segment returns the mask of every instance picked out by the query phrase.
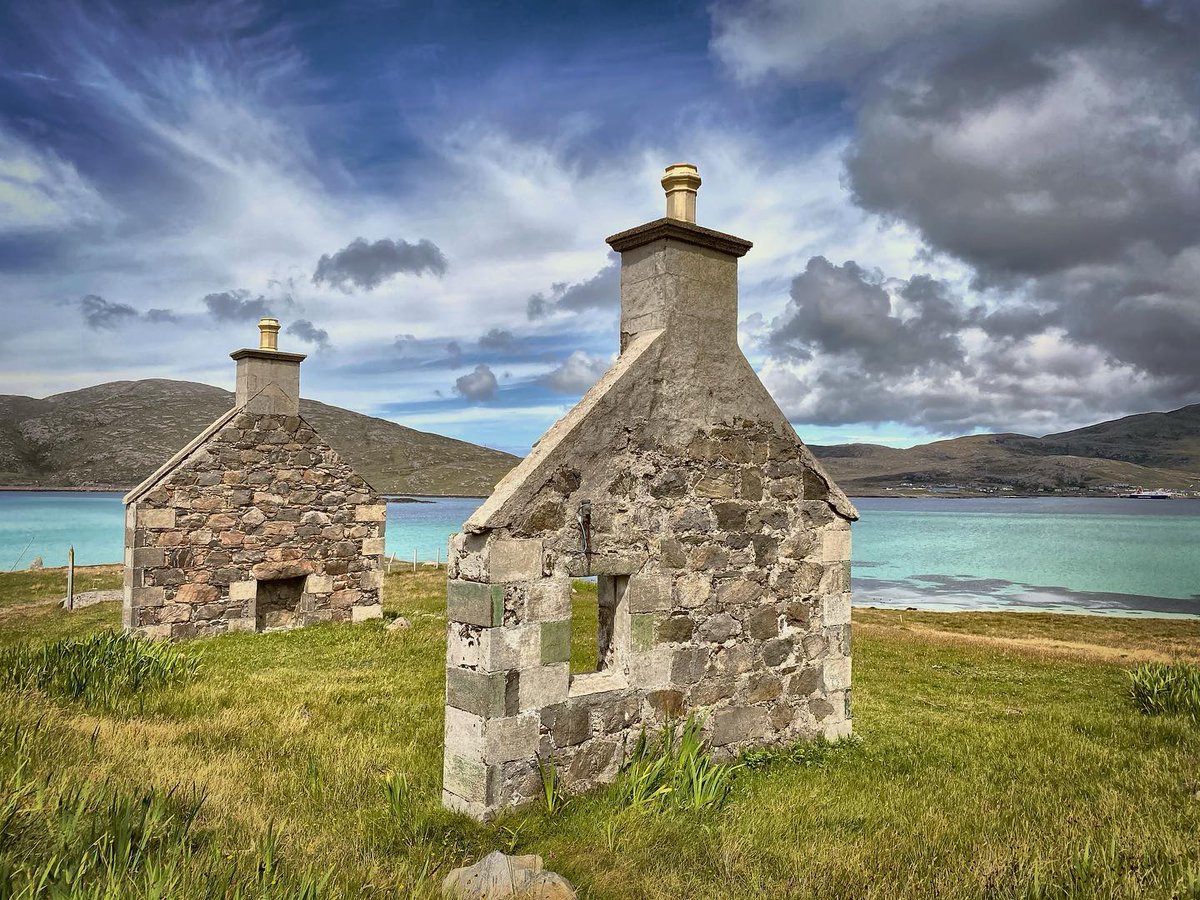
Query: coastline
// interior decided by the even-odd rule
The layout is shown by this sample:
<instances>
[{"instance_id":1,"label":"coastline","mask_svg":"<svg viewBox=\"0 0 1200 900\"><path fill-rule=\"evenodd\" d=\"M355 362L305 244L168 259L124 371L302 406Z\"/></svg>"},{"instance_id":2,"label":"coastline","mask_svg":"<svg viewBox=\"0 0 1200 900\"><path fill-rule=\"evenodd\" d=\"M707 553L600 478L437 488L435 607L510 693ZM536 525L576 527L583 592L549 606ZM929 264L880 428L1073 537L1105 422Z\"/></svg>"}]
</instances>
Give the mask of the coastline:
<instances>
[{"instance_id":1,"label":"coastline","mask_svg":"<svg viewBox=\"0 0 1200 900\"><path fill-rule=\"evenodd\" d=\"M950 493L915 491L873 491L869 492L853 492L848 494L851 500L864 499L947 500L967 499L971 500L1058 499L1135 499L1108 493L1076 493L1042 492L1030 493L1006 492L1002 494L962 492ZM0 485L0 492L21 493L127 493L135 486L70 486L56 487L44 486ZM474 499L482 501L487 498L474 494L458 494L386 493L382 495L388 503L425 502L440 499ZM1174 496L1171 500L1200 500L1200 497Z\"/></svg>"},{"instance_id":2,"label":"coastline","mask_svg":"<svg viewBox=\"0 0 1200 900\"><path fill-rule=\"evenodd\" d=\"M122 486L74 486L52 487L41 485L34 486L12 485L0 485L0 492L21 493L128 493L136 485ZM387 502L427 502L438 499L472 499L485 500L485 496L472 494L434 494L406 493L386 494L382 495Z\"/></svg>"}]
</instances>

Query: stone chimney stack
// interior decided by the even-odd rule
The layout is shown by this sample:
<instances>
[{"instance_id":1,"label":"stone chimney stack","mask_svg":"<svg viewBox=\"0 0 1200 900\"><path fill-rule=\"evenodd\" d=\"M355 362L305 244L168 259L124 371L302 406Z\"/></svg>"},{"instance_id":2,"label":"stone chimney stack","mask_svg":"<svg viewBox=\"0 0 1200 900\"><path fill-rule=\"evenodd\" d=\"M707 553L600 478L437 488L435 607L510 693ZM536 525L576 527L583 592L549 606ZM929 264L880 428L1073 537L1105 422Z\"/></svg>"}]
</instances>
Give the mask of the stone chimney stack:
<instances>
[{"instance_id":1,"label":"stone chimney stack","mask_svg":"<svg viewBox=\"0 0 1200 900\"><path fill-rule=\"evenodd\" d=\"M240 349L230 355L237 362L236 383L236 405L250 412L289 416L296 416L299 412L299 397L300 364L307 357L303 354L288 353L277 350L280 323L275 318L262 318L259 323L260 336L258 349Z\"/></svg>"},{"instance_id":2,"label":"stone chimney stack","mask_svg":"<svg viewBox=\"0 0 1200 900\"><path fill-rule=\"evenodd\" d=\"M696 194L701 182L696 166L684 163L667 167L661 183L666 193L666 216L607 238L607 243L621 255L621 351L640 333L667 328L687 329L695 334L697 344L737 343L737 262L752 246L750 241L695 225Z\"/></svg>"}]
</instances>

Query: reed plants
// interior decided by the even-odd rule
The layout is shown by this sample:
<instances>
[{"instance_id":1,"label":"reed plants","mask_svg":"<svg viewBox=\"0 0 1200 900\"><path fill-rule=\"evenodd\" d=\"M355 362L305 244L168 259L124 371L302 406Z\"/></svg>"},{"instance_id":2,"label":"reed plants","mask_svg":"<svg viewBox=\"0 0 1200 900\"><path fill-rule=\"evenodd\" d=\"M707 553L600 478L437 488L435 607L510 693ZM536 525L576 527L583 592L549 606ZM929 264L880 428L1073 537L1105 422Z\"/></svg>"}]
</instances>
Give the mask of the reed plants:
<instances>
[{"instance_id":1,"label":"reed plants","mask_svg":"<svg viewBox=\"0 0 1200 900\"><path fill-rule=\"evenodd\" d=\"M141 702L147 693L191 680L197 672L199 662L194 655L173 644L149 641L122 633L106 630L83 638L58 640L47 644L24 644L0 650L0 685L15 691L34 690L52 697L76 701L97 710L114 711L134 701Z\"/></svg>"},{"instance_id":2,"label":"reed plants","mask_svg":"<svg viewBox=\"0 0 1200 900\"><path fill-rule=\"evenodd\" d=\"M1144 663L1129 673L1129 688L1134 705L1143 713L1151 715L1174 714L1184 716L1200 724L1200 666L1184 663Z\"/></svg>"},{"instance_id":3,"label":"reed plants","mask_svg":"<svg viewBox=\"0 0 1200 900\"><path fill-rule=\"evenodd\" d=\"M741 764L715 762L702 736L703 721L698 717L689 715L681 730L676 722L668 722L656 736L650 736L643 728L620 775L616 790L623 806L639 808L655 807L707 811L719 808L728 797Z\"/></svg>"}]
</instances>

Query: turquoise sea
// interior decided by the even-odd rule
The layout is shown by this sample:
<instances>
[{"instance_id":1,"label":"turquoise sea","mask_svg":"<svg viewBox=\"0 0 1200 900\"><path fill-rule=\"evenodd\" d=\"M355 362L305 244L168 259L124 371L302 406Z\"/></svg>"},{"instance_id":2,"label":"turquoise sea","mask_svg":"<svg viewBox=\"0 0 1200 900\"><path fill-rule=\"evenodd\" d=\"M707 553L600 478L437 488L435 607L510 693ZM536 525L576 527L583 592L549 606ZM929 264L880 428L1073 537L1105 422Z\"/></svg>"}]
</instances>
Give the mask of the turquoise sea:
<instances>
[{"instance_id":1,"label":"turquoise sea","mask_svg":"<svg viewBox=\"0 0 1200 900\"><path fill-rule=\"evenodd\" d=\"M855 604L932 609L1026 609L1145 615L1200 615L1200 501L1057 498L985 499L856 499L861 516L853 532ZM48 567L65 565L68 545L75 544L77 564L116 563L122 558L123 516L119 493L0 492L0 571L26 567L38 555ZM400 561L445 559L446 540L481 502L471 498L430 498L428 502L388 504L387 550Z\"/></svg>"}]
</instances>

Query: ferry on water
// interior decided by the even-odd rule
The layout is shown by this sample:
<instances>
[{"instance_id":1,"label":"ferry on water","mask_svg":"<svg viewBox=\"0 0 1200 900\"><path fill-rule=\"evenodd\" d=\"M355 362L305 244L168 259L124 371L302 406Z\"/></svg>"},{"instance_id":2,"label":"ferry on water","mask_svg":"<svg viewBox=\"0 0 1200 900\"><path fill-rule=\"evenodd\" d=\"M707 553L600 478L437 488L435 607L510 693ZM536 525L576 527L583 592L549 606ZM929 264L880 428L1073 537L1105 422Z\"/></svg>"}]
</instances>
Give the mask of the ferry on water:
<instances>
[{"instance_id":1,"label":"ferry on water","mask_svg":"<svg viewBox=\"0 0 1200 900\"><path fill-rule=\"evenodd\" d=\"M1151 490L1145 490L1140 488L1134 492L1119 495L1124 498L1141 499L1172 499L1173 495L1169 492L1161 489Z\"/></svg>"}]
</instances>

